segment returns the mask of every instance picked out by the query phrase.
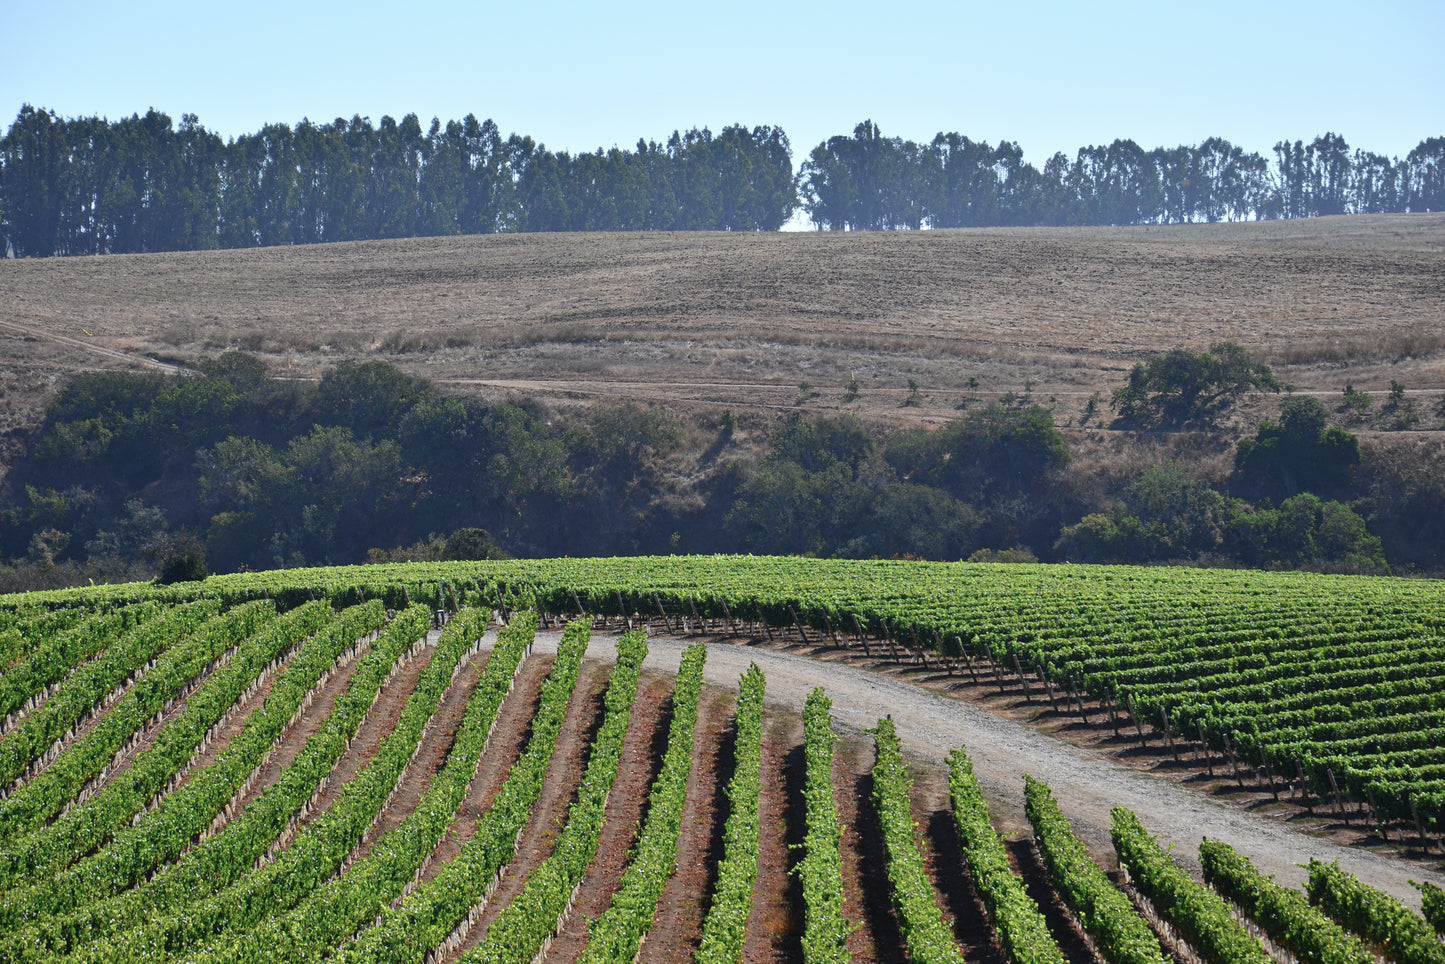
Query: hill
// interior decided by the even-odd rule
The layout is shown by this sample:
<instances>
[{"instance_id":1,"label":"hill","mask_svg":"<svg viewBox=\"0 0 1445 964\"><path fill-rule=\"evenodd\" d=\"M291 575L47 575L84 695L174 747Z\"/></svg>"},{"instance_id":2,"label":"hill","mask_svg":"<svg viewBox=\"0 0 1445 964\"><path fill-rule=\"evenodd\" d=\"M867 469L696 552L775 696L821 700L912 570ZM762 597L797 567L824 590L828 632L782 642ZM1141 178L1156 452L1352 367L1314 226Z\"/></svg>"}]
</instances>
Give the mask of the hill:
<instances>
[{"instance_id":1,"label":"hill","mask_svg":"<svg viewBox=\"0 0 1445 964\"><path fill-rule=\"evenodd\" d=\"M837 409L851 380L859 384L852 410L888 419L942 419L966 395L1024 391L1057 398L1065 416L1116 385L1134 360L1177 346L1201 349L1225 339L1245 345L1301 390L1337 395L1345 385L1381 393L1395 380L1413 391L1445 388L1445 213L1163 227L979 230L879 233L658 233L479 236L207 252L5 261L0 266L0 350L5 354L3 426L32 424L50 389L66 374L84 368L186 363L233 348L260 354L278 370L306 379L343 359L379 359L468 391L583 399L628 398L688 407L751 409L809 407ZM914 380L921 404L900 409Z\"/></svg>"}]
</instances>

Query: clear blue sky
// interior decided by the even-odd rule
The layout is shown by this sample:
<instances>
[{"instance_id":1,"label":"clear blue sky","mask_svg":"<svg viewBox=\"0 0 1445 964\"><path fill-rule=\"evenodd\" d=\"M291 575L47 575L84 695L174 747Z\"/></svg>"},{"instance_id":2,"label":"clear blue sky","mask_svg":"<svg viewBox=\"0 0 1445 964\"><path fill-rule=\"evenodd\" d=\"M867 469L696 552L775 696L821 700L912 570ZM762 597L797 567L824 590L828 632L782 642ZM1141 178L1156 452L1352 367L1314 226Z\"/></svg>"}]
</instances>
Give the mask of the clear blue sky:
<instances>
[{"instance_id":1,"label":"clear blue sky","mask_svg":"<svg viewBox=\"0 0 1445 964\"><path fill-rule=\"evenodd\" d=\"M527 133L554 150L623 146L695 126L777 124L789 134L798 163L816 143L871 117L887 135L927 141L939 130L1020 142L1026 160L1041 166L1052 152L1130 137L1147 149L1220 136L1272 158L1273 143L1336 131L1353 146L1401 157L1426 136L1445 136L1445 1L1381 0L1374 2L1069 3L1022 0L1012 3L906 2L865 4L738 0L727 4L514 2L252 2L248 4L0 0L0 114L6 127L24 102L69 116L100 114L114 119L154 107L177 119L187 111L227 139L268 123L416 113L422 118L492 117L504 133Z\"/></svg>"}]
</instances>

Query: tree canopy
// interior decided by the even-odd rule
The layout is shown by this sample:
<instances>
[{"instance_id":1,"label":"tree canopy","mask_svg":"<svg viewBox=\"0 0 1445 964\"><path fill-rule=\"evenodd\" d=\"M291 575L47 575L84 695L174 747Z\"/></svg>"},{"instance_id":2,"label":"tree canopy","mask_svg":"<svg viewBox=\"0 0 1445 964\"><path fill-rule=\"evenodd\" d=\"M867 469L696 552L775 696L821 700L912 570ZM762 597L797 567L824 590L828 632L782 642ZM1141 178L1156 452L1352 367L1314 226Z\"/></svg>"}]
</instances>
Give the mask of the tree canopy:
<instances>
[{"instance_id":1,"label":"tree canopy","mask_svg":"<svg viewBox=\"0 0 1445 964\"><path fill-rule=\"evenodd\" d=\"M1354 148L1336 133L1275 145L1273 162L1214 136L1197 144L1147 149L1127 137L1027 164L1017 142L977 142L957 132L941 132L925 143L887 135L870 119L811 148L795 173L790 141L781 127L766 125L675 131L664 140L574 154L555 150L475 116L423 125L416 114L271 124L225 142L188 113L178 122L154 109L114 121L98 117L68 118L25 104L0 141L0 230L6 250L20 257L227 248L515 231L778 230L799 210L820 230L874 230L1022 225L1146 224L1307 217L1326 214L1445 210L1445 137L1426 138L1402 160Z\"/></svg>"}]
</instances>

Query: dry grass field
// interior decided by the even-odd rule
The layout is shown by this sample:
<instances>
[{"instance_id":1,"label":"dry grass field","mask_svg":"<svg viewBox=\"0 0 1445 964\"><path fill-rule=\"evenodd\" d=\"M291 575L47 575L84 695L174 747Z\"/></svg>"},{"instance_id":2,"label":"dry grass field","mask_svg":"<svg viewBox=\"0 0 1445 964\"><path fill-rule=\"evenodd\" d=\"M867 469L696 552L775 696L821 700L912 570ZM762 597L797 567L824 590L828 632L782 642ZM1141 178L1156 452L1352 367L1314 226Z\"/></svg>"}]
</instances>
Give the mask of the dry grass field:
<instances>
[{"instance_id":1,"label":"dry grass field","mask_svg":"<svg viewBox=\"0 0 1445 964\"><path fill-rule=\"evenodd\" d=\"M1445 214L1330 217L1308 221L1104 229L1022 229L850 234L589 234L440 238L237 251L0 261L0 416L6 429L34 421L55 382L76 369L184 362L232 348L254 352L293 377L308 378L343 359L380 359L465 390L587 400L626 397L681 408L845 408L876 419L941 419L965 398L1031 390L1038 400L1053 396L1067 425L1096 391L1105 398L1135 360L1178 346L1202 349L1223 339L1242 343L1299 389L1336 396L1346 384L1383 394L1393 379L1432 398L1445 387ZM912 379L918 385L917 405L904 406ZM845 402L846 387L856 378L857 398Z\"/></svg>"}]
</instances>

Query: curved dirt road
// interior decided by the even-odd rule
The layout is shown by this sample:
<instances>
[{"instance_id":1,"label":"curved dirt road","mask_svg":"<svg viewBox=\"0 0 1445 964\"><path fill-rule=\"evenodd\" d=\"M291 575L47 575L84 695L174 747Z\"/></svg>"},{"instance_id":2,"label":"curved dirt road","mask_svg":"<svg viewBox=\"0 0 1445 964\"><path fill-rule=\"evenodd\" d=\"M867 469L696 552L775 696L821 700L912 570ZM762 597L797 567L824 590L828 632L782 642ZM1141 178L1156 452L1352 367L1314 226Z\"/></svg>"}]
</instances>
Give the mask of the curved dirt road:
<instances>
[{"instance_id":1,"label":"curved dirt road","mask_svg":"<svg viewBox=\"0 0 1445 964\"><path fill-rule=\"evenodd\" d=\"M1110 809L1116 805L1135 810L1165 846L1173 845L1173 857L1198 874L1197 848L1201 837L1222 838L1284 884L1301 885L1307 876L1301 866L1311 859L1338 860L1343 868L1418 909L1421 894L1409 881L1429 881L1445 887L1445 876L1424 866L1320 840L1239 808L1214 801L1171 782L1126 767L956 699L858 668L765 648L709 642L705 677L709 683L733 688L751 661L766 672L768 703L800 711L810 690L821 685L832 699L835 729L860 732L890 713L907 750L921 760L942 764L951 748L965 745L986 792L994 799L1010 801L1022 812L1022 774L1028 773L1048 782L1067 816L1095 854L1113 853L1109 835ZM655 636L644 667L675 673L688 641ZM614 639L598 631L589 645L589 656L615 659ZM539 633L536 646L543 651L553 651L558 634Z\"/></svg>"}]
</instances>

